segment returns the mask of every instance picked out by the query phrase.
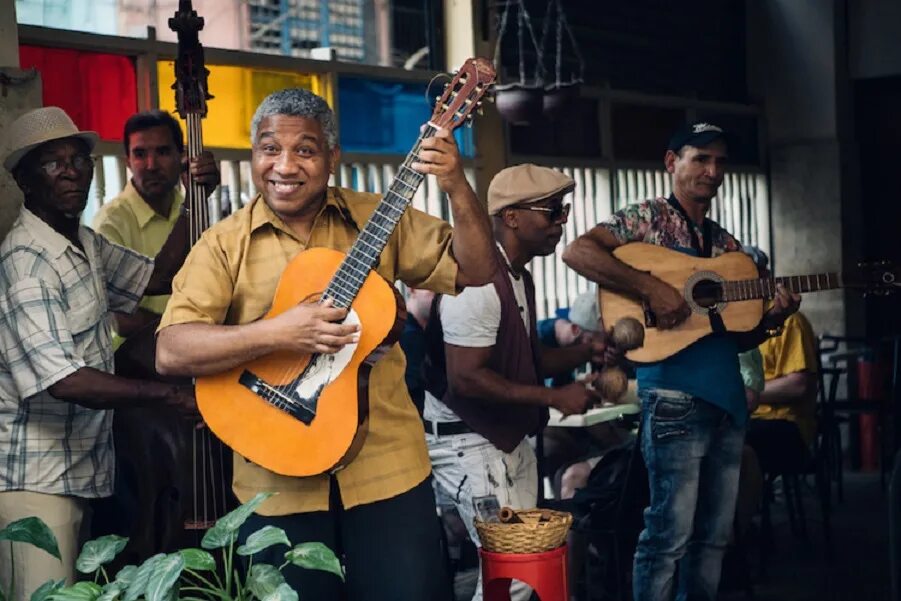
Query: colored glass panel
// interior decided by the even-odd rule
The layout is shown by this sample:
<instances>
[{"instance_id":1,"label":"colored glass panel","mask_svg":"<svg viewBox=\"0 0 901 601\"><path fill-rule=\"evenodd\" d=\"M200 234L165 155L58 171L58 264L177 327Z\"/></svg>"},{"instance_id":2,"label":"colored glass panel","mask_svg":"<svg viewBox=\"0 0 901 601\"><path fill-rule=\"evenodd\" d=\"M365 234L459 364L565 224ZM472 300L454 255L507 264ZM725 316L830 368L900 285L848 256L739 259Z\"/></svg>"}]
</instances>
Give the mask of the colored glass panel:
<instances>
[{"instance_id":1,"label":"colored glass panel","mask_svg":"<svg viewBox=\"0 0 901 601\"><path fill-rule=\"evenodd\" d=\"M351 77L340 77L338 86L339 126L342 151L393 154L406 154L412 147L419 134L419 129L431 116L434 97L442 92L441 86L432 86L430 98L426 97L428 85L424 83L394 82ZM455 136L463 156L474 157L474 146L472 130L466 127L456 129Z\"/></svg>"},{"instance_id":2,"label":"colored glass panel","mask_svg":"<svg viewBox=\"0 0 901 601\"><path fill-rule=\"evenodd\" d=\"M58 106L64 109L81 129L97 131L103 140L120 141L126 119L137 111L137 97L135 67L130 57L118 55L67 49L21 45L19 51L21 68L35 68L41 73L43 102L44 106Z\"/></svg>"},{"instance_id":3,"label":"colored glass panel","mask_svg":"<svg viewBox=\"0 0 901 601\"><path fill-rule=\"evenodd\" d=\"M213 97L208 103L208 115L203 121L204 144L211 147L250 149L250 121L258 105L270 93L283 88L298 87L310 90L322 96L331 104L331 96L325 78L317 75L283 71L255 69L246 67L219 65L209 65L208 88ZM160 108L175 114L175 95L171 87L175 81L173 61L158 61L159 100Z\"/></svg>"}]
</instances>

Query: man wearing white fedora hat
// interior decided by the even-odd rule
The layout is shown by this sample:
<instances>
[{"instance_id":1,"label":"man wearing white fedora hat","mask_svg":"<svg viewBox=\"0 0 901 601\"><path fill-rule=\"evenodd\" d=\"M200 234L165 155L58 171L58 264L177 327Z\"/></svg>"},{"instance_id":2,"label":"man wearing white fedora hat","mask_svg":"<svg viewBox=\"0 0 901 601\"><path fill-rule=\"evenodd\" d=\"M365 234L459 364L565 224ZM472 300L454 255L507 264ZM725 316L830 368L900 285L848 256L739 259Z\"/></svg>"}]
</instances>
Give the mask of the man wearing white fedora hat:
<instances>
[{"instance_id":1,"label":"man wearing white fedora hat","mask_svg":"<svg viewBox=\"0 0 901 601\"><path fill-rule=\"evenodd\" d=\"M50 578L73 578L80 535L86 528L85 510L88 500L111 495L114 469L111 409L129 405L162 403L193 412L193 392L162 383L124 379L113 375L112 312L133 312L144 294L166 293L187 252L186 228L177 225L155 261L111 242L79 223L91 183L93 163L90 153L99 138L95 132L79 131L66 112L54 106L26 112L7 128L5 165L26 197L20 214L0 248L0 445L0 527L25 516L40 516L50 527L58 540L62 561L32 547L0 545L0 581L16 583L18 600Z\"/></svg>"}]
</instances>

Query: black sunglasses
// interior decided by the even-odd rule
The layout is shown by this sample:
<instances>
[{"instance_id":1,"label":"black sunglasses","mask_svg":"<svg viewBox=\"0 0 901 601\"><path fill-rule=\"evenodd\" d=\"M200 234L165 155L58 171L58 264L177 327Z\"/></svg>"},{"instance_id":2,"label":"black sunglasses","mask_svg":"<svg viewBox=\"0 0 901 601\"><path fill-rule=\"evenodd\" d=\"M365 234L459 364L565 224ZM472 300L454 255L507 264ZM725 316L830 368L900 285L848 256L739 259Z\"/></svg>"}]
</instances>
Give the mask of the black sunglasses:
<instances>
[{"instance_id":1,"label":"black sunglasses","mask_svg":"<svg viewBox=\"0 0 901 601\"><path fill-rule=\"evenodd\" d=\"M546 214L550 222L555 224L565 222L567 219L570 212L571 205L568 203L549 207L526 205L513 206L511 208L531 211L542 212Z\"/></svg>"}]
</instances>

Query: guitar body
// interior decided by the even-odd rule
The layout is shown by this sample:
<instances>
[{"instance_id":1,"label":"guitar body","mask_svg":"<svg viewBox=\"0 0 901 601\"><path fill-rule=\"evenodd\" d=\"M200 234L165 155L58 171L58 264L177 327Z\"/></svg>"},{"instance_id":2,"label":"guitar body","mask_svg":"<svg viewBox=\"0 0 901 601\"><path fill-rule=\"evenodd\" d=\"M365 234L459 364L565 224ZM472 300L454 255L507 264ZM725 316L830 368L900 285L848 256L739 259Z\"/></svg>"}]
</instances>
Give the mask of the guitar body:
<instances>
[{"instance_id":1,"label":"guitar body","mask_svg":"<svg viewBox=\"0 0 901 601\"><path fill-rule=\"evenodd\" d=\"M289 476L310 476L334 471L347 465L361 448L367 431L368 415L368 376L373 365L399 337L406 316L403 301L395 288L375 272L369 272L350 308L349 323L356 317L361 325L359 341L340 373L322 388L315 404L315 415L306 423L268 400L241 382L248 372L271 386L293 391L292 382L310 366L311 356L286 352L275 353L217 375L201 377L196 380L196 399L204 421L219 438L245 458L274 472ZM338 251L324 248L314 248L302 252L290 262L282 274L271 309L264 319L274 317L301 302L317 300L347 255ZM330 358L336 355L320 355L313 357Z\"/></svg>"},{"instance_id":2,"label":"guitar body","mask_svg":"<svg viewBox=\"0 0 901 601\"><path fill-rule=\"evenodd\" d=\"M650 273L680 291L692 308L692 315L676 328L665 330L658 329L646 313L644 305L639 299L599 287L599 308L605 327L609 327L622 317L633 317L646 326L644 346L627 353L627 358L638 363L650 363L659 361L673 355L714 331L706 305L711 305L699 292L705 282L731 280L750 280L758 277L758 271L751 258L740 252L727 253L715 258L699 258L663 247L644 243L629 243L615 249L614 256L637 270ZM759 324L764 312L764 300L751 300L713 303L727 331L742 332L751 330Z\"/></svg>"}]
</instances>

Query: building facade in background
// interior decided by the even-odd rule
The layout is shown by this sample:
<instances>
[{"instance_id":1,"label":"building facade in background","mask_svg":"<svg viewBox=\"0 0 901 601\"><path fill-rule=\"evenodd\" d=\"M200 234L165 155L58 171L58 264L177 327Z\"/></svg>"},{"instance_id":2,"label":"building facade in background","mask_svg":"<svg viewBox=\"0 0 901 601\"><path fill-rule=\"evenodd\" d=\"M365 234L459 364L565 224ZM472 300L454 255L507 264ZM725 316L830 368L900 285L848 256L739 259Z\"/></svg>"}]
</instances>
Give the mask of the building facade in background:
<instances>
[{"instance_id":1,"label":"building facade in background","mask_svg":"<svg viewBox=\"0 0 901 601\"><path fill-rule=\"evenodd\" d=\"M412 16L408 1L395 9L393 0L193 0L193 7L206 20L200 41L207 46L308 58L334 58L341 61L388 66L403 66L410 57L420 51L417 40L392 39L393 13L402 11L402 22L407 23ZM148 27L154 27L157 40L176 41L175 34L169 30L167 22L177 8L178 0L15 0L18 23L102 34L144 38L148 36ZM422 2L423 9L413 8L412 19L423 19L419 33L425 28L426 2ZM411 28L404 26L399 31L400 35ZM326 47L332 51L315 51Z\"/></svg>"}]
</instances>

